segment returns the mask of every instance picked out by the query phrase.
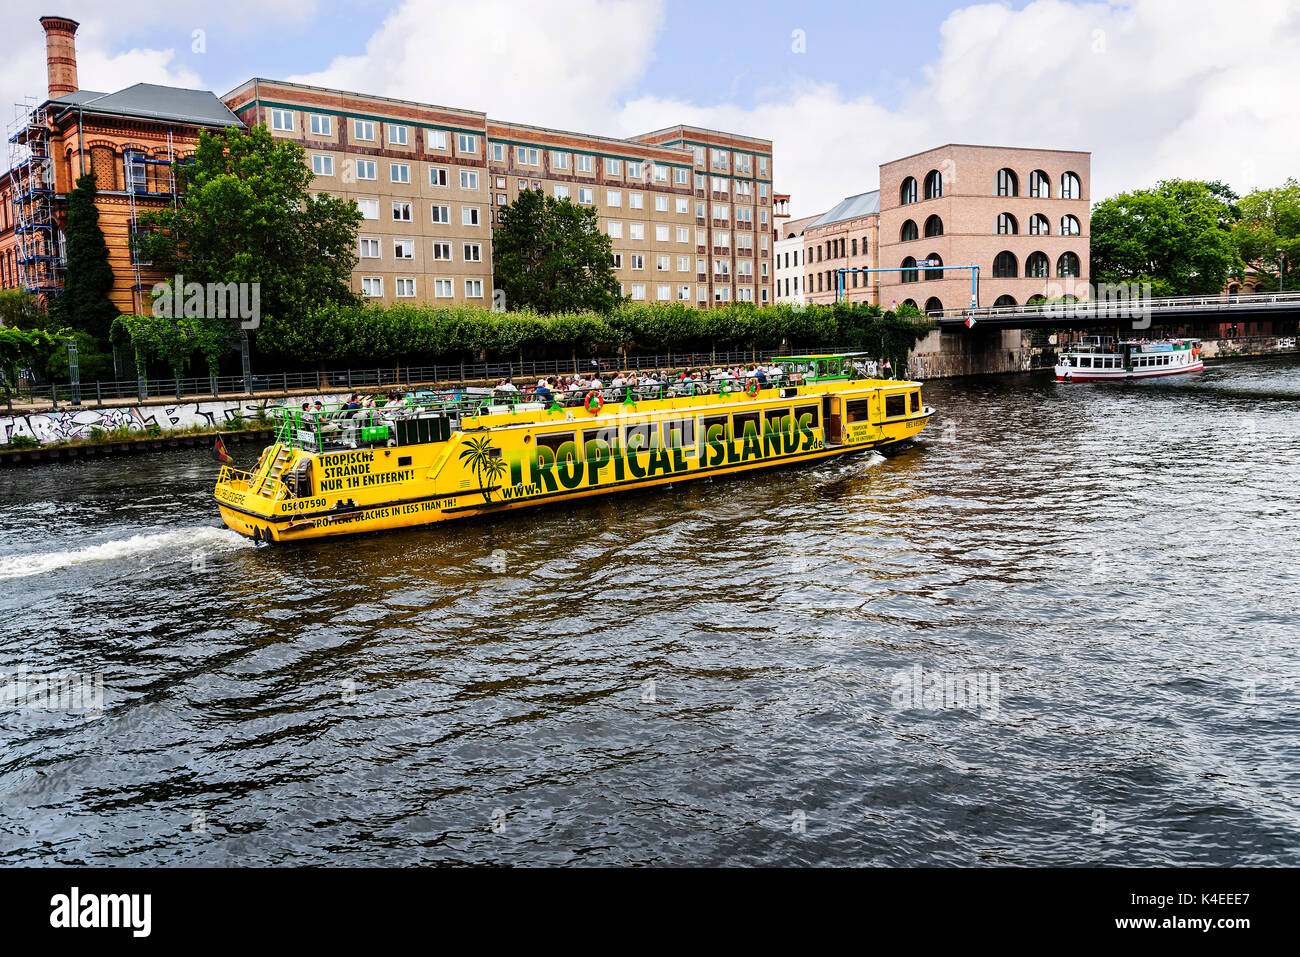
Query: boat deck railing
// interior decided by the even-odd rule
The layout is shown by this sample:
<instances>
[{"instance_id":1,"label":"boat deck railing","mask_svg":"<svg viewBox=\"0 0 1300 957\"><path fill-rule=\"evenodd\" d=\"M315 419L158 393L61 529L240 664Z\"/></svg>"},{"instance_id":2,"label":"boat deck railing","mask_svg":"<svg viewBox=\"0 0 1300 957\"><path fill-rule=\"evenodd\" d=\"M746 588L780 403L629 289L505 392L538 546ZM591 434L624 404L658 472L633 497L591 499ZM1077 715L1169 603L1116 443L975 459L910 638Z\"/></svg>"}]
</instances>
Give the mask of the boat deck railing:
<instances>
[{"instance_id":1,"label":"boat deck railing","mask_svg":"<svg viewBox=\"0 0 1300 957\"><path fill-rule=\"evenodd\" d=\"M229 466L222 466L218 479L218 484L231 486L237 490L248 491L263 495L274 501L288 494L288 489L284 482L271 476L260 476L254 473L235 469Z\"/></svg>"}]
</instances>

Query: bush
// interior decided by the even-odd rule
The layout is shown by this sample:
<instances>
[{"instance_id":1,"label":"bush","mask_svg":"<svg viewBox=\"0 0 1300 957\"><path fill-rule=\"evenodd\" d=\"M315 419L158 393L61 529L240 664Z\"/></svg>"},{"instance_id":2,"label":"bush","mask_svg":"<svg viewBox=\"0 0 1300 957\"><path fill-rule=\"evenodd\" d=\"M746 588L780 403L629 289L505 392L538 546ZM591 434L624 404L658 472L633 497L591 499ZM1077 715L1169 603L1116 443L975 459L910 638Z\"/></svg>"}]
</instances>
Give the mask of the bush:
<instances>
[{"instance_id":1,"label":"bush","mask_svg":"<svg viewBox=\"0 0 1300 957\"><path fill-rule=\"evenodd\" d=\"M22 435L10 435L9 447L12 449L29 449L38 448L40 445L39 441L34 437Z\"/></svg>"}]
</instances>

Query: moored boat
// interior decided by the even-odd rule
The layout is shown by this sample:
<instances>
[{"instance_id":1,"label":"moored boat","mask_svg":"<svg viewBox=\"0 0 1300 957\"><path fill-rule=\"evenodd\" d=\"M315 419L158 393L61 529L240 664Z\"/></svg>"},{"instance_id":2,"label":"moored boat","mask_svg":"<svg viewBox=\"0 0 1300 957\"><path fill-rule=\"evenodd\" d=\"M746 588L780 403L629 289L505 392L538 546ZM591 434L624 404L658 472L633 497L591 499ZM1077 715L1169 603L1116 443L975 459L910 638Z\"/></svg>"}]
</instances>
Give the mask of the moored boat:
<instances>
[{"instance_id":1,"label":"moored boat","mask_svg":"<svg viewBox=\"0 0 1300 957\"><path fill-rule=\"evenodd\" d=\"M922 405L920 383L869 377L862 358L848 354L772 359L772 377L678 382L599 390L538 402L525 395L469 390L414 396L378 409L332 409L315 416L287 408L272 410L279 422L277 436L250 472L223 466L214 492L223 521L236 531L259 540L289 541L431 523L633 489L641 489L903 445L922 431L933 410Z\"/></svg>"},{"instance_id":2,"label":"moored boat","mask_svg":"<svg viewBox=\"0 0 1300 957\"><path fill-rule=\"evenodd\" d=\"M1064 351L1054 369L1057 381L1097 381L1141 379L1201 371L1204 367L1202 356L1201 340L1193 338L1154 340L1117 340L1112 337L1088 336Z\"/></svg>"}]
</instances>

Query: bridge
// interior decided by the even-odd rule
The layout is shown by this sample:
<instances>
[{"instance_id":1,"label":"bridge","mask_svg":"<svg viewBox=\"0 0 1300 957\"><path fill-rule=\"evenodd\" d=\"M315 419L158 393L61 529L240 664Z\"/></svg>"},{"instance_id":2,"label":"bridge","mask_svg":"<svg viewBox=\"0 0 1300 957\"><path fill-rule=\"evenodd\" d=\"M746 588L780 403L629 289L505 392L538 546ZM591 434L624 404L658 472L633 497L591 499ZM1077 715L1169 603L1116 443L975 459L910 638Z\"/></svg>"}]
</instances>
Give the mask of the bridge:
<instances>
[{"instance_id":1,"label":"bridge","mask_svg":"<svg viewBox=\"0 0 1300 957\"><path fill-rule=\"evenodd\" d=\"M1124 326L1140 331L1153 325L1228 322L1251 319L1300 317L1300 291L1243 295L1219 294L1207 296L1167 297L1046 303L1019 306L970 308L930 314L940 329L1019 329L1073 327L1109 327Z\"/></svg>"}]
</instances>

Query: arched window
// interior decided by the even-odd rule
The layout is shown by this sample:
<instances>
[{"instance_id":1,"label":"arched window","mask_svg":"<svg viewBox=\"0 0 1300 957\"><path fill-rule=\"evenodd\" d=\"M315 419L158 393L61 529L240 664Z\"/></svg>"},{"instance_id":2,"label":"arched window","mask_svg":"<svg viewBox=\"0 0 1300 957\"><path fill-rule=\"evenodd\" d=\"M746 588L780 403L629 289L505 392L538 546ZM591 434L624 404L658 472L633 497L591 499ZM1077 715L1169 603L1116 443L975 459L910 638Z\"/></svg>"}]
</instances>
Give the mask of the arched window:
<instances>
[{"instance_id":1,"label":"arched window","mask_svg":"<svg viewBox=\"0 0 1300 957\"><path fill-rule=\"evenodd\" d=\"M1035 294L1029 297L1026 301L1026 305L1038 305L1046 302L1046 295L1039 293L1041 294Z\"/></svg>"},{"instance_id":2,"label":"arched window","mask_svg":"<svg viewBox=\"0 0 1300 957\"><path fill-rule=\"evenodd\" d=\"M943 224L941 218L936 215L932 215L926 219L924 230L926 237L935 237L943 235Z\"/></svg>"},{"instance_id":3,"label":"arched window","mask_svg":"<svg viewBox=\"0 0 1300 957\"><path fill-rule=\"evenodd\" d=\"M1002 308L1013 307L1017 305L1015 298L1009 295L1001 295L994 303L994 308Z\"/></svg>"},{"instance_id":4,"label":"arched window","mask_svg":"<svg viewBox=\"0 0 1300 957\"><path fill-rule=\"evenodd\" d=\"M1079 178L1075 173L1066 171L1061 177L1061 198L1066 199L1081 199L1081 186Z\"/></svg>"},{"instance_id":5,"label":"arched window","mask_svg":"<svg viewBox=\"0 0 1300 957\"><path fill-rule=\"evenodd\" d=\"M933 265L929 267L925 270L925 280L938 280L944 277L943 263L941 258L937 253L931 252L926 257Z\"/></svg>"},{"instance_id":6,"label":"arched window","mask_svg":"<svg viewBox=\"0 0 1300 957\"><path fill-rule=\"evenodd\" d=\"M1025 276L1031 278L1050 278L1050 261L1046 254L1040 251L1036 251L1027 258L1026 263Z\"/></svg>"},{"instance_id":7,"label":"arched window","mask_svg":"<svg viewBox=\"0 0 1300 957\"><path fill-rule=\"evenodd\" d=\"M998 278L1018 278L1018 260L1012 252L1003 250L995 258L993 264L993 277Z\"/></svg>"},{"instance_id":8,"label":"arched window","mask_svg":"<svg viewBox=\"0 0 1300 957\"><path fill-rule=\"evenodd\" d=\"M909 298L903 301L902 305L909 306L914 309L919 309L915 300Z\"/></svg>"},{"instance_id":9,"label":"arched window","mask_svg":"<svg viewBox=\"0 0 1300 957\"><path fill-rule=\"evenodd\" d=\"M1065 252L1058 258L1057 265L1057 276L1062 278L1069 277L1079 277L1081 274L1079 257L1074 252Z\"/></svg>"},{"instance_id":10,"label":"arched window","mask_svg":"<svg viewBox=\"0 0 1300 957\"><path fill-rule=\"evenodd\" d=\"M903 225L900 232L900 241L904 242L916 240L920 237L915 222L909 219Z\"/></svg>"},{"instance_id":11,"label":"arched window","mask_svg":"<svg viewBox=\"0 0 1300 957\"><path fill-rule=\"evenodd\" d=\"M902 283L914 283L918 281L918 272L916 268L916 258L908 256L899 264L904 271L900 274Z\"/></svg>"},{"instance_id":12,"label":"arched window","mask_svg":"<svg viewBox=\"0 0 1300 957\"><path fill-rule=\"evenodd\" d=\"M1014 171L1008 168L1004 168L999 170L996 176L996 195L1001 196L1018 196L1018 179Z\"/></svg>"},{"instance_id":13,"label":"arched window","mask_svg":"<svg viewBox=\"0 0 1300 957\"><path fill-rule=\"evenodd\" d=\"M938 313L942 313L943 309L942 302L936 297L930 297L927 301L925 307L925 311L927 314Z\"/></svg>"},{"instance_id":14,"label":"arched window","mask_svg":"<svg viewBox=\"0 0 1300 957\"><path fill-rule=\"evenodd\" d=\"M861 242L861 255L866 256L868 252L868 239L866 235L863 235Z\"/></svg>"},{"instance_id":15,"label":"arched window","mask_svg":"<svg viewBox=\"0 0 1300 957\"><path fill-rule=\"evenodd\" d=\"M1048 235L1050 232L1049 222L1045 216L1041 214L1035 213L1030 217L1028 232L1033 235Z\"/></svg>"},{"instance_id":16,"label":"arched window","mask_svg":"<svg viewBox=\"0 0 1300 957\"><path fill-rule=\"evenodd\" d=\"M1029 196L1037 198L1050 198L1050 182L1049 178L1045 172L1041 170L1035 170L1030 174L1029 181Z\"/></svg>"},{"instance_id":17,"label":"arched window","mask_svg":"<svg viewBox=\"0 0 1300 957\"><path fill-rule=\"evenodd\" d=\"M1018 233L1018 224L1016 219L1011 213L1003 212L997 217L996 226L996 233L1013 235Z\"/></svg>"},{"instance_id":18,"label":"arched window","mask_svg":"<svg viewBox=\"0 0 1300 957\"><path fill-rule=\"evenodd\" d=\"M1081 233L1079 220L1075 216L1067 214L1061 218L1060 227L1060 234L1068 236L1077 236Z\"/></svg>"},{"instance_id":19,"label":"arched window","mask_svg":"<svg viewBox=\"0 0 1300 957\"><path fill-rule=\"evenodd\" d=\"M903 206L917 202L917 183L914 177L908 176L903 182L900 189L900 202Z\"/></svg>"},{"instance_id":20,"label":"arched window","mask_svg":"<svg viewBox=\"0 0 1300 957\"><path fill-rule=\"evenodd\" d=\"M942 174L937 170L932 170L927 175L925 179L924 193L925 199L933 199L942 197L943 193L943 189Z\"/></svg>"}]
</instances>

